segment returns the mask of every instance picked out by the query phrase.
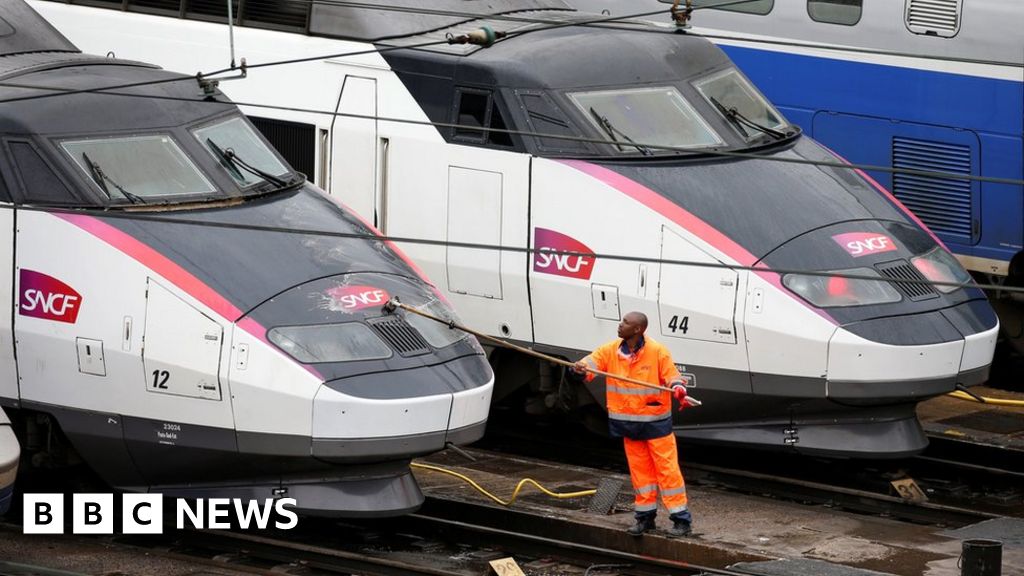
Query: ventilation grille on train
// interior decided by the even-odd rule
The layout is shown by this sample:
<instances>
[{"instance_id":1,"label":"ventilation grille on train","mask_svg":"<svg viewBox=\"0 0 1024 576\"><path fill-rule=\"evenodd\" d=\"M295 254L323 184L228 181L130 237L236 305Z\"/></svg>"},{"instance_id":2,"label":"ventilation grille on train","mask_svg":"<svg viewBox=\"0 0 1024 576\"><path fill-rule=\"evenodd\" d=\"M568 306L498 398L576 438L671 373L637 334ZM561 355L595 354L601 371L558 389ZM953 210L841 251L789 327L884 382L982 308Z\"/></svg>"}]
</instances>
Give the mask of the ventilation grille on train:
<instances>
[{"instance_id":1,"label":"ventilation grille on train","mask_svg":"<svg viewBox=\"0 0 1024 576\"><path fill-rule=\"evenodd\" d=\"M967 180L915 175L896 172L893 176L893 193L932 230L950 237L972 242L973 196L972 181ZM894 168L934 172L945 172L968 175L972 174L972 153L969 146L954 144L894 137L892 144L892 164Z\"/></svg>"},{"instance_id":2,"label":"ventilation grille on train","mask_svg":"<svg viewBox=\"0 0 1024 576\"><path fill-rule=\"evenodd\" d=\"M397 317L383 317L367 321L370 325L383 339L403 356L413 356L428 353L431 349L415 329L410 326L404 319Z\"/></svg>"},{"instance_id":3,"label":"ventilation grille on train","mask_svg":"<svg viewBox=\"0 0 1024 576\"><path fill-rule=\"evenodd\" d=\"M176 13L180 13L180 0L132 0L130 4L132 7L136 7L144 9L148 9L172 11ZM120 8L122 4L121 2L116 2L118 8Z\"/></svg>"},{"instance_id":4,"label":"ventilation grille on train","mask_svg":"<svg viewBox=\"0 0 1024 576\"><path fill-rule=\"evenodd\" d=\"M960 23L960 16L961 0L907 0L905 16L908 29L915 33L946 37L954 36L958 31Z\"/></svg>"},{"instance_id":5,"label":"ventilation grille on train","mask_svg":"<svg viewBox=\"0 0 1024 576\"><path fill-rule=\"evenodd\" d=\"M227 4L225 0L186 0L186 9L188 13L220 19L226 22L228 14ZM239 13L239 0L232 0L232 15L236 17Z\"/></svg>"},{"instance_id":6,"label":"ventilation grille on train","mask_svg":"<svg viewBox=\"0 0 1024 576\"><path fill-rule=\"evenodd\" d=\"M242 18L244 24L259 23L273 28L296 29L306 30L312 2L305 1L259 0L244 0Z\"/></svg>"},{"instance_id":7,"label":"ventilation grille on train","mask_svg":"<svg viewBox=\"0 0 1024 576\"><path fill-rule=\"evenodd\" d=\"M938 297L937 292L928 284L912 282L905 282L906 280L917 281L922 281L926 280L914 267L904 259L874 265L876 269L885 277L894 280L889 284L913 301L918 301Z\"/></svg>"},{"instance_id":8,"label":"ventilation grille on train","mask_svg":"<svg viewBox=\"0 0 1024 576\"><path fill-rule=\"evenodd\" d=\"M248 116L251 122L292 167L308 177L314 173L316 146L316 127L313 125L252 116Z\"/></svg>"},{"instance_id":9,"label":"ventilation grille on train","mask_svg":"<svg viewBox=\"0 0 1024 576\"><path fill-rule=\"evenodd\" d=\"M236 23L248 26L287 30L308 30L309 18L313 2L309 0L232 0L232 13ZM72 2L79 1L93 5L116 9L158 14L186 16L202 20L210 20L220 22L227 22L227 7L226 0L69 0Z\"/></svg>"}]
</instances>

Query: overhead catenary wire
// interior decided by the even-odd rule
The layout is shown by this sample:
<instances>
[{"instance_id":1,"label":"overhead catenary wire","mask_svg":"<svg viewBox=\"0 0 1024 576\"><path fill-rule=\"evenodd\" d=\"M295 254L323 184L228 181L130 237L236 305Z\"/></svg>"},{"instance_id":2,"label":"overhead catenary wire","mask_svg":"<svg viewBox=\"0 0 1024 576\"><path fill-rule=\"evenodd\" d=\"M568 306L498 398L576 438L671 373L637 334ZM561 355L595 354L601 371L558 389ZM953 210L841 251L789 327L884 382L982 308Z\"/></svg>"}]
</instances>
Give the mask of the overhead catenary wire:
<instances>
[{"instance_id":1,"label":"overhead catenary wire","mask_svg":"<svg viewBox=\"0 0 1024 576\"><path fill-rule=\"evenodd\" d=\"M741 152L713 149L696 149L637 141L639 147L702 156L763 160L777 162L822 166L844 169L865 170L934 178L942 178L1024 186L1024 179L996 177L861 164L764 155L750 152ZM200 80L215 80L217 75L237 70L235 66L206 73L199 72L195 75L83 89L68 89L51 86L30 85L12 82L0 82L1 87L49 91L49 94L37 94L1 99L0 104L87 93L125 97L146 98L177 101L208 102L222 105L227 103L200 97L193 98L114 92L121 89L176 82ZM608 139L541 133L532 131L504 129L362 114L236 101L231 101L235 105L240 106L387 122L427 125L439 128L447 128L577 142L608 145ZM451 38L408 45L377 45L369 49L273 61L246 65L247 70L371 54L377 54L397 50L415 49L454 43ZM572 26L636 18L663 13L668 9L657 11L571 22L560 22L508 34L502 41L506 41L524 34ZM694 9L714 8L715 6L694 7Z\"/></svg>"},{"instance_id":2,"label":"overhead catenary wire","mask_svg":"<svg viewBox=\"0 0 1024 576\"><path fill-rule=\"evenodd\" d=\"M111 96L224 105L313 114L326 116L368 120L482 132L492 132L520 136L607 145L615 144L607 139L547 133L524 130L502 129L455 123L392 117L375 114L363 114L234 100L227 102L206 99L116 92L110 92L103 88L72 90L49 86L40 86L0 81L0 87L46 90L69 94L91 93ZM754 152L741 152L716 149L697 149L653 143L637 142L639 147L682 153L686 156L663 156L649 159L657 161L711 157L760 160L772 162L830 167L840 169L884 172L934 178L941 178L1020 186L1024 186L1024 179L971 175L967 174L852 163L837 160L833 161L813 160L773 155L769 156ZM628 156L561 155L552 157L563 159L574 159L594 161L629 160ZM173 80L196 80L193 76ZM135 83L127 86L143 86L147 83ZM0 104L16 100L0 100ZM23 97L18 100L30 99L33 97Z\"/></svg>"},{"instance_id":3,"label":"overhead catenary wire","mask_svg":"<svg viewBox=\"0 0 1024 576\"><path fill-rule=\"evenodd\" d=\"M597 253L500 245L384 235L373 232L363 233L308 229L173 217L166 217L168 205L130 205L124 210L114 211L98 209L72 209L60 207L34 206L19 206L20 210L54 213L87 214L102 218L127 219L141 221L266 232L296 235L320 236L382 242L401 243L517 253L580 256L587 258L645 263L725 269L783 276L789 274L831 278L835 277L878 282L979 289L1024 294L1024 287L980 283L973 281L961 283L908 278L898 279L837 271L809 270L804 269L769 267L755 263L754 265L729 264L721 262L694 261L632 255ZM194 209L202 204L190 204Z\"/></svg>"}]
</instances>

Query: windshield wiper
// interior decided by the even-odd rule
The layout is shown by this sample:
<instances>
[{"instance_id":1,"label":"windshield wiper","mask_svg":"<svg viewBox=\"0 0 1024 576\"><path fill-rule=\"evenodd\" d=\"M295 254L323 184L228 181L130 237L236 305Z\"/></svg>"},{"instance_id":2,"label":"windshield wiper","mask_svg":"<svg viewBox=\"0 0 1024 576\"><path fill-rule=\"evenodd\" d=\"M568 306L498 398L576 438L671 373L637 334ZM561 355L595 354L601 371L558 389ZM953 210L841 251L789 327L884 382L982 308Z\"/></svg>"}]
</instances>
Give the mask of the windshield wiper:
<instances>
[{"instance_id":1,"label":"windshield wiper","mask_svg":"<svg viewBox=\"0 0 1024 576\"><path fill-rule=\"evenodd\" d=\"M710 100L722 115L732 122L740 131L744 138L748 137L748 132L744 130L743 125L749 127L771 136L779 140L786 138L787 134L771 128L762 125L751 120L741 113L734 107L728 108L716 99L710 96Z\"/></svg>"},{"instance_id":2,"label":"windshield wiper","mask_svg":"<svg viewBox=\"0 0 1024 576\"><path fill-rule=\"evenodd\" d=\"M621 131L615 128L608 119L596 111L594 107L589 108L590 113L620 151L622 150L621 141L617 138L616 133L620 136L631 146L637 149L643 156L648 156L653 154L651 150L637 143L630 137Z\"/></svg>"},{"instance_id":3,"label":"windshield wiper","mask_svg":"<svg viewBox=\"0 0 1024 576\"><path fill-rule=\"evenodd\" d=\"M280 179L249 164L237 156L237 155L231 148L223 149L207 137L206 143L214 152L220 160L222 165L240 181L245 181L239 169L240 168L274 185L279 188L284 188L291 184Z\"/></svg>"},{"instance_id":4,"label":"windshield wiper","mask_svg":"<svg viewBox=\"0 0 1024 576\"><path fill-rule=\"evenodd\" d=\"M126 190L116 182L106 175L99 164L90 159L87 153L83 152L82 156L88 167L93 180L102 190L107 195L108 199L113 199L106 184L108 183L112 185L127 199L132 203L146 203L143 198Z\"/></svg>"}]
</instances>

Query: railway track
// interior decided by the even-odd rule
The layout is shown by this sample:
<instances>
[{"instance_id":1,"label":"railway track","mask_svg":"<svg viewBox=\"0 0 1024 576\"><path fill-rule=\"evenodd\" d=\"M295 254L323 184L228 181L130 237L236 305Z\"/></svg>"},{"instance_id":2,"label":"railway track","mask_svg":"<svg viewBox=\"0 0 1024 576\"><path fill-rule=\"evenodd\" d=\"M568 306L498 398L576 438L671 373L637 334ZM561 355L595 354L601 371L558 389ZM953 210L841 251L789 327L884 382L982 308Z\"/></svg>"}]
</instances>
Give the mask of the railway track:
<instances>
[{"instance_id":1,"label":"railway track","mask_svg":"<svg viewBox=\"0 0 1024 576\"><path fill-rule=\"evenodd\" d=\"M732 491L842 509L863 514L881 515L904 521L948 527L960 527L996 517L1024 517L1024 470L1018 470L1021 459L995 447L974 450L952 441L938 441L922 456L900 460L865 461L859 460L824 460L798 455L682 445L680 450L687 482ZM627 468L621 446L615 441L568 432L570 425L538 426L517 426L492 422L487 439L477 446L491 450L625 472ZM907 485L913 480L912 490L900 489L898 485ZM559 443L558 438L571 438L571 442Z\"/></svg>"},{"instance_id":2,"label":"railway track","mask_svg":"<svg viewBox=\"0 0 1024 576\"><path fill-rule=\"evenodd\" d=\"M469 519L491 514L492 510L465 504L457 506L432 506L428 503L423 512L395 519L338 522L326 520L304 519L297 530L283 532L269 531L257 533L238 531L181 531L165 537L141 536L115 538L119 545L145 549L148 554L165 555L176 559L191 558L203 563L233 570L258 574L317 576L323 574L351 574L389 576L476 576L489 573L516 574L507 568L509 557L528 575L567 574L651 576L669 573L682 575L749 576L745 573L679 560L681 553L669 554L641 553L560 539L533 532L534 522L526 522L529 532L516 529L516 512L493 519L502 527L446 517L452 515ZM604 538L598 533L589 540L600 543ZM733 561L753 559L736 556ZM490 562L499 562L500 566L492 568Z\"/></svg>"}]
</instances>

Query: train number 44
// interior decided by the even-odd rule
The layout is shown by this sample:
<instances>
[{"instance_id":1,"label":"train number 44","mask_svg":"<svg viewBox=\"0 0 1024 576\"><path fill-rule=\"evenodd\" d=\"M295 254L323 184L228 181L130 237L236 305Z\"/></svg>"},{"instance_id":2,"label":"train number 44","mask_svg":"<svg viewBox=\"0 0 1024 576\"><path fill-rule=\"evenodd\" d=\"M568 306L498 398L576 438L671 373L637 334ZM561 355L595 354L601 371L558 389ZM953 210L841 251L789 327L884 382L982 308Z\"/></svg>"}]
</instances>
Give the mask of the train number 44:
<instances>
[{"instance_id":1,"label":"train number 44","mask_svg":"<svg viewBox=\"0 0 1024 576\"><path fill-rule=\"evenodd\" d=\"M681 319L678 315L674 315L669 321L667 325L668 329L673 333L680 332L685 335L688 330L688 325L689 317L684 315Z\"/></svg>"}]
</instances>

